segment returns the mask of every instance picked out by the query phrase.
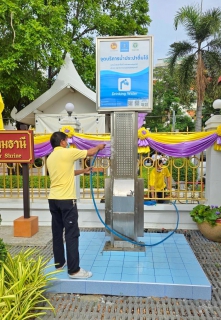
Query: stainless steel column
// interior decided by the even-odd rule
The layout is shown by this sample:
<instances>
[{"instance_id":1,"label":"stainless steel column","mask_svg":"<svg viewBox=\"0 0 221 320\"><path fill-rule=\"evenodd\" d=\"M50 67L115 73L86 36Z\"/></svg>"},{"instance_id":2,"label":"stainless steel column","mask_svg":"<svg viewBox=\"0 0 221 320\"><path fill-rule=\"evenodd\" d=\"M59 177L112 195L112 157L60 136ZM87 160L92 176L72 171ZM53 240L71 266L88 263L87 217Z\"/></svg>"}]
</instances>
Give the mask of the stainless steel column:
<instances>
[{"instance_id":1,"label":"stainless steel column","mask_svg":"<svg viewBox=\"0 0 221 320\"><path fill-rule=\"evenodd\" d=\"M137 151L138 147L137 143L138 119L138 112L113 112L111 116L111 176L105 182L105 221L108 226L120 233L137 241L137 236L143 236L144 218L144 209L143 200L144 190L143 179L137 179ZM119 239L111 233L111 244L114 246L119 246Z\"/></svg>"}]
</instances>

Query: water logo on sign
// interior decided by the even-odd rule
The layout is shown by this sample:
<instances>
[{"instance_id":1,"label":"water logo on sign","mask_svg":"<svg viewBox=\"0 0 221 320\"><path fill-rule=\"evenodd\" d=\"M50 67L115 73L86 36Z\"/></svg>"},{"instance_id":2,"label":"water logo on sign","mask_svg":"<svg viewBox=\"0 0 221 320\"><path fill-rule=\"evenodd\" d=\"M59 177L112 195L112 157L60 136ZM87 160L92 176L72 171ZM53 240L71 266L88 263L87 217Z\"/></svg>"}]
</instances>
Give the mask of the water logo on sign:
<instances>
[{"instance_id":1,"label":"water logo on sign","mask_svg":"<svg viewBox=\"0 0 221 320\"><path fill-rule=\"evenodd\" d=\"M118 78L118 90L121 91L130 91L131 89L131 78Z\"/></svg>"}]
</instances>

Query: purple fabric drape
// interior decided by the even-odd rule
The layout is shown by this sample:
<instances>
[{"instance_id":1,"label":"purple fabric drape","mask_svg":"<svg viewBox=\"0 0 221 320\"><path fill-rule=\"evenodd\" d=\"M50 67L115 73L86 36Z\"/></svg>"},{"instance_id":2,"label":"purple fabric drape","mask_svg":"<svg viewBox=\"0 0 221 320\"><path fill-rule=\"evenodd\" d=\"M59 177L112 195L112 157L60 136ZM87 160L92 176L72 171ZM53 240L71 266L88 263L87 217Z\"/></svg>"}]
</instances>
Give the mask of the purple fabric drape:
<instances>
[{"instance_id":1,"label":"purple fabric drape","mask_svg":"<svg viewBox=\"0 0 221 320\"><path fill-rule=\"evenodd\" d=\"M47 155L51 153L53 149L52 148L51 143L50 145L50 141L43 143L34 145L34 152L35 158L40 158Z\"/></svg>"},{"instance_id":2,"label":"purple fabric drape","mask_svg":"<svg viewBox=\"0 0 221 320\"><path fill-rule=\"evenodd\" d=\"M221 145L221 138L215 133L207 137L197 140L189 142L185 142L174 144L166 144L157 142L150 138L144 139L145 140L138 139L138 147L145 147L149 146L155 150L164 154L174 157L184 157L191 156L195 154L199 153L212 145L216 142ZM81 150L85 149L89 149L101 143L105 143L106 147L98 153L98 157L109 157L111 154L111 141L97 141L84 139L74 136L75 137L69 138L69 142L74 144ZM35 158L39 158L47 155L52 152L52 148L49 141L43 143L34 145L34 150Z\"/></svg>"},{"instance_id":3,"label":"purple fabric drape","mask_svg":"<svg viewBox=\"0 0 221 320\"><path fill-rule=\"evenodd\" d=\"M145 147L149 146L149 143L147 139L141 140L142 139L138 139L138 146L141 147Z\"/></svg>"},{"instance_id":4,"label":"purple fabric drape","mask_svg":"<svg viewBox=\"0 0 221 320\"><path fill-rule=\"evenodd\" d=\"M157 142L149 138L148 140L149 142L149 146L153 148L155 150L169 156L176 157L186 157L194 155L201 152L212 145L216 141L217 137L216 133L213 134L205 138L199 140L188 142L184 142L176 144L165 144Z\"/></svg>"},{"instance_id":5,"label":"purple fabric drape","mask_svg":"<svg viewBox=\"0 0 221 320\"><path fill-rule=\"evenodd\" d=\"M219 135L217 138L217 142L216 140L217 144L217 145L221 145L221 137Z\"/></svg>"},{"instance_id":6,"label":"purple fabric drape","mask_svg":"<svg viewBox=\"0 0 221 320\"><path fill-rule=\"evenodd\" d=\"M68 139L69 143L71 143L75 144L78 148L82 150L87 149L93 148L94 147L101 143L105 143L106 145L105 149L100 151L98 154L99 157L109 157L110 155L110 141L99 141L87 140L76 137L74 137ZM53 150L51 146L50 142L45 142L43 143L34 145L34 152L35 158L38 158L43 157L50 154L52 151Z\"/></svg>"},{"instance_id":7,"label":"purple fabric drape","mask_svg":"<svg viewBox=\"0 0 221 320\"><path fill-rule=\"evenodd\" d=\"M106 144L105 148L103 150L99 151L98 156L101 157L109 157L111 152L110 151L110 141L97 141L82 139L75 136L71 138L70 137L69 142L70 142L76 145L79 149L83 150L92 148L98 145L98 144L102 144L102 143Z\"/></svg>"},{"instance_id":8,"label":"purple fabric drape","mask_svg":"<svg viewBox=\"0 0 221 320\"><path fill-rule=\"evenodd\" d=\"M138 129L142 127L143 125L144 120L147 114L148 113L138 113Z\"/></svg>"}]
</instances>

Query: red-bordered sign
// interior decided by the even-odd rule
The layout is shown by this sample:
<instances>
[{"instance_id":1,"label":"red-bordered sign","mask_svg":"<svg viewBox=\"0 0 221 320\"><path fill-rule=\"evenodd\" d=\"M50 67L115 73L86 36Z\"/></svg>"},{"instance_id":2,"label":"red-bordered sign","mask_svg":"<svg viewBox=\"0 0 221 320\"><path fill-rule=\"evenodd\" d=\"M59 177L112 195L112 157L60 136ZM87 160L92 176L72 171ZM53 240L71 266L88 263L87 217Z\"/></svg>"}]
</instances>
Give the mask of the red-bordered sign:
<instances>
[{"instance_id":1,"label":"red-bordered sign","mask_svg":"<svg viewBox=\"0 0 221 320\"><path fill-rule=\"evenodd\" d=\"M18 131L12 130L1 130L0 133L0 164L1 162L12 163L33 163L34 161L34 146L33 131L31 130L27 130L23 131L19 130Z\"/></svg>"}]
</instances>

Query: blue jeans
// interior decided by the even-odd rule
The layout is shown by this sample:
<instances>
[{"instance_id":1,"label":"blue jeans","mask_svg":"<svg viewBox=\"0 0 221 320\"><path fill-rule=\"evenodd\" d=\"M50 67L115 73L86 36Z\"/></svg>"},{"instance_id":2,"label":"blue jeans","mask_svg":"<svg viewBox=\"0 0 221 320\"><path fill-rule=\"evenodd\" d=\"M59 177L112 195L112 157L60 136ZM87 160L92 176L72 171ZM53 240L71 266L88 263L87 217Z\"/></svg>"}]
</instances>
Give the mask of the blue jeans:
<instances>
[{"instance_id":1,"label":"blue jeans","mask_svg":"<svg viewBox=\"0 0 221 320\"><path fill-rule=\"evenodd\" d=\"M62 267L65 262L65 257L63 239L63 230L65 230L66 252L67 259L68 273L74 273L80 271L79 262L79 239L80 233L78 225L78 212L76 203L72 200L55 200L49 199L49 206L52 217L52 226L53 244L54 262L57 268Z\"/></svg>"}]
</instances>

